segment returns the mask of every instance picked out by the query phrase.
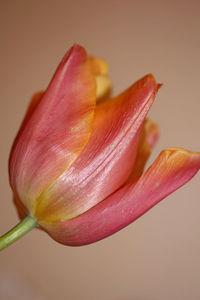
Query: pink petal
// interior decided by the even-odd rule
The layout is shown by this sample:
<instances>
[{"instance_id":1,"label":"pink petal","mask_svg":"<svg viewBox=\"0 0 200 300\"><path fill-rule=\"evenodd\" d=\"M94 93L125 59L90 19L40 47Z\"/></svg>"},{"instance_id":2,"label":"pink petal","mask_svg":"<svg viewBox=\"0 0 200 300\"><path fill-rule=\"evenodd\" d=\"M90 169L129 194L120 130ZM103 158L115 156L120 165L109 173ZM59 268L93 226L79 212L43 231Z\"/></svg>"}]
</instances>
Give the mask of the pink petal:
<instances>
[{"instance_id":1,"label":"pink petal","mask_svg":"<svg viewBox=\"0 0 200 300\"><path fill-rule=\"evenodd\" d=\"M62 174L52 186L42 194L38 202L37 209L35 213L36 218L40 221L53 221L61 219L70 219L84 212L102 200L122 185L127 179L133 167L137 150L139 136L141 127L147 113L153 102L159 86L152 75L148 75L136 83L126 91L114 99L99 104L96 109L92 135L87 145L72 167Z\"/></svg>"},{"instance_id":2,"label":"pink petal","mask_svg":"<svg viewBox=\"0 0 200 300\"><path fill-rule=\"evenodd\" d=\"M12 187L26 206L33 212L34 210L35 201L42 191L49 185L69 167L79 155L87 143L91 133L95 104L95 95L96 91L95 80L87 54L82 47L75 45L64 57L59 66L52 80L42 98L37 104L27 117L14 144L11 154L10 161L10 180Z\"/></svg>"},{"instance_id":3,"label":"pink petal","mask_svg":"<svg viewBox=\"0 0 200 300\"><path fill-rule=\"evenodd\" d=\"M182 149L170 148L161 153L149 169L143 174L139 180L125 186L85 213L74 219L66 221L60 221L50 224L41 224L42 227L57 241L64 244L76 246L87 244L100 240L118 231L135 220L143 214L168 195L180 187L192 178L200 168L200 153L187 151Z\"/></svg>"}]
</instances>

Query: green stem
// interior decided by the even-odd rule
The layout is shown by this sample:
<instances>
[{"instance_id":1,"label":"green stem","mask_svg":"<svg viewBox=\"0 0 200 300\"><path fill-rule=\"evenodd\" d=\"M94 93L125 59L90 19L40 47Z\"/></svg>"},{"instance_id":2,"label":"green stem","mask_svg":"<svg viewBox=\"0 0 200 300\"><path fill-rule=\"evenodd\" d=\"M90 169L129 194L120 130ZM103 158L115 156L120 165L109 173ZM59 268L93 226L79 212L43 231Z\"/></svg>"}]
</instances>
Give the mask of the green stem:
<instances>
[{"instance_id":1,"label":"green stem","mask_svg":"<svg viewBox=\"0 0 200 300\"><path fill-rule=\"evenodd\" d=\"M5 234L4 235L0 237L0 251L7 247L23 236L35 227L37 226L37 222L35 218L31 216L27 216L22 220L13 228Z\"/></svg>"}]
</instances>

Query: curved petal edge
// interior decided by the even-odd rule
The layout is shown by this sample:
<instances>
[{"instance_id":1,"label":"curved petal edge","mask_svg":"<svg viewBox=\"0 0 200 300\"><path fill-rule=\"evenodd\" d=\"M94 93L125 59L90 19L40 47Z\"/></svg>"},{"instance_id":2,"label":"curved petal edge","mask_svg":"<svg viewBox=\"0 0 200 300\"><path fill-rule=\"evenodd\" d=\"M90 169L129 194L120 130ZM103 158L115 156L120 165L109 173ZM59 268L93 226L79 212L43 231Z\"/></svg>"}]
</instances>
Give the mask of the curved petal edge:
<instances>
[{"instance_id":1,"label":"curved petal edge","mask_svg":"<svg viewBox=\"0 0 200 300\"><path fill-rule=\"evenodd\" d=\"M102 239L118 231L138 218L164 198L187 182L197 173L200 168L200 153L177 148L170 148L163 151L145 173L137 180L123 187L85 213L72 220L66 221L62 221L50 224L41 224L42 228L46 231L57 241L63 244L74 246L78 246L92 243Z\"/></svg>"}]
</instances>

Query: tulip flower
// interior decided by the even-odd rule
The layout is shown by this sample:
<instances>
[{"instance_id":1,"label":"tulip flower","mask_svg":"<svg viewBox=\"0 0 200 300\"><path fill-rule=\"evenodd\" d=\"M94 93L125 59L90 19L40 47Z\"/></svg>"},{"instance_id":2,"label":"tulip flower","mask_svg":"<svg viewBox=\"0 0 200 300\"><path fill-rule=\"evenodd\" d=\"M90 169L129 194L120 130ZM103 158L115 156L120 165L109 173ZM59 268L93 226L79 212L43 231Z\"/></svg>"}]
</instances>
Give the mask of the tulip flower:
<instances>
[{"instance_id":1,"label":"tulip flower","mask_svg":"<svg viewBox=\"0 0 200 300\"><path fill-rule=\"evenodd\" d=\"M107 64L103 60L88 56L84 48L76 44L64 57L45 92L38 93L33 98L12 148L9 165L10 184L13 191L15 204L22 220L16 227L0 238L0 249L4 248L33 228L37 227L45 231L55 240L66 245L78 246L92 243L102 239L118 231L138 218L164 198L190 180L200 168L200 153L177 148L169 148L162 151L158 157L148 169L144 171L145 164L157 139L159 134L157 125L146 117L160 86L151 74L145 76L119 95L109 100L110 81L107 75Z\"/></svg>"}]
</instances>

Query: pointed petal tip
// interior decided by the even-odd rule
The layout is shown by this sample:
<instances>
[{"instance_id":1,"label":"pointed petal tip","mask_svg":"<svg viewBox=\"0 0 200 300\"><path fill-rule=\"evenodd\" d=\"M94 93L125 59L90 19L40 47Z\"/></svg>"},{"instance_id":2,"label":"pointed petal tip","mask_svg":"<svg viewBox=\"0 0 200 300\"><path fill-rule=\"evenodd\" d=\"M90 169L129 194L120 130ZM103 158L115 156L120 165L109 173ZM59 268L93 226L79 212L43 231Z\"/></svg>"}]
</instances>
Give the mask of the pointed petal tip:
<instances>
[{"instance_id":1,"label":"pointed petal tip","mask_svg":"<svg viewBox=\"0 0 200 300\"><path fill-rule=\"evenodd\" d=\"M149 89L153 88L154 90L154 94L156 94L160 88L161 88L163 84L161 83L157 83L157 82L154 75L151 73L149 73L138 81L139 82L141 86L148 86Z\"/></svg>"},{"instance_id":2,"label":"pointed petal tip","mask_svg":"<svg viewBox=\"0 0 200 300\"><path fill-rule=\"evenodd\" d=\"M87 57L88 59L88 55L84 47L78 44L74 44L66 53L63 58L60 65L61 66L65 65L69 61L70 57L74 56L78 56L77 57L76 59L80 58L82 60L84 56L86 61Z\"/></svg>"},{"instance_id":3,"label":"pointed petal tip","mask_svg":"<svg viewBox=\"0 0 200 300\"><path fill-rule=\"evenodd\" d=\"M162 152L166 152L169 157L174 154L183 155L181 156L195 157L200 159L200 152L195 151L187 150L183 148L175 147L168 147L168 148L162 151Z\"/></svg>"},{"instance_id":4,"label":"pointed petal tip","mask_svg":"<svg viewBox=\"0 0 200 300\"><path fill-rule=\"evenodd\" d=\"M164 150L166 152L167 158L171 158L175 160L176 158L176 163L183 164L186 162L184 161L188 161L188 168L189 166L192 167L192 166L198 171L196 171L197 173L200 168L200 152L190 151L192 150L188 150L181 148L171 147Z\"/></svg>"},{"instance_id":5,"label":"pointed petal tip","mask_svg":"<svg viewBox=\"0 0 200 300\"><path fill-rule=\"evenodd\" d=\"M178 148L172 147L166 149L162 151L152 166L158 167L160 174L156 179L159 183L161 177L166 178L168 177L168 183L172 186L176 185L175 191L177 189L189 181L199 171L200 167L200 153L183 149L184 148ZM149 171L154 170L150 166Z\"/></svg>"},{"instance_id":6,"label":"pointed petal tip","mask_svg":"<svg viewBox=\"0 0 200 300\"><path fill-rule=\"evenodd\" d=\"M163 85L163 83L157 83L157 82L154 75L151 73L147 74L144 78L144 80L150 81L148 80L150 80L155 83L157 87L156 91L158 91Z\"/></svg>"},{"instance_id":7,"label":"pointed petal tip","mask_svg":"<svg viewBox=\"0 0 200 300\"><path fill-rule=\"evenodd\" d=\"M88 58L88 55L86 49L81 45L77 43L75 43L71 48L72 51L77 52L81 51L85 53Z\"/></svg>"}]
</instances>

